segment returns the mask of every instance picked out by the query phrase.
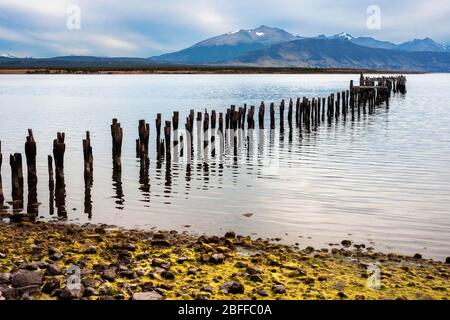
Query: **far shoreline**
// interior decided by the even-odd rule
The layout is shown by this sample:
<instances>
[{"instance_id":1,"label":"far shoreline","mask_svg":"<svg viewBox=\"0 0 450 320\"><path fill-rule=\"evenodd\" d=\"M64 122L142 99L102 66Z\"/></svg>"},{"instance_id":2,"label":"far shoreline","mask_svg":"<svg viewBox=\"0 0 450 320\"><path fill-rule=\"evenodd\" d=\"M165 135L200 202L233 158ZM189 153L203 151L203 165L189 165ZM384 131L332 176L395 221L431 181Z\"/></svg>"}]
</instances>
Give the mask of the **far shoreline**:
<instances>
[{"instance_id":1,"label":"far shoreline","mask_svg":"<svg viewBox=\"0 0 450 320\"><path fill-rule=\"evenodd\" d=\"M361 73L368 74L424 74L428 72L393 70L376 70L364 69L312 68L295 68L273 67L221 67L199 66L171 66L167 67L137 68L96 68L92 67L82 68L0 68L0 75L41 74L49 74L53 75L62 74L81 74L86 75L93 74L97 75L100 74L137 74L228 74L357 74Z\"/></svg>"}]
</instances>

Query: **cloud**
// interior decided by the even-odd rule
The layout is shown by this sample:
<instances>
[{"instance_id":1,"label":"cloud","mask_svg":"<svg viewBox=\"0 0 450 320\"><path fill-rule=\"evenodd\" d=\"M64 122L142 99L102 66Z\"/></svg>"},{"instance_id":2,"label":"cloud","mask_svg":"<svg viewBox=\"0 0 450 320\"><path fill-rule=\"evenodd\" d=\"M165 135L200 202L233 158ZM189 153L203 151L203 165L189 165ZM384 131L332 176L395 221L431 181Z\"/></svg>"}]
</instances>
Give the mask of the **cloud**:
<instances>
[{"instance_id":1,"label":"cloud","mask_svg":"<svg viewBox=\"0 0 450 320\"><path fill-rule=\"evenodd\" d=\"M406 41L415 38L428 36L444 43L450 42L448 31L450 27L450 1L430 0L425 2L417 0L413 1L400 0L396 1L378 0L382 15L382 29L374 31L366 29L367 6L373 4L373 0L348 0L344 3L332 0L257 0L240 1L236 0L187 0L183 1L135 0L38 0L19 1L15 0L0 0L0 53L10 52L14 49L28 52L32 56L70 54L149 56L180 49L209 37L240 28L253 28L263 24L283 28L297 35L312 36L319 34L332 34L344 31L356 36L365 35L396 42ZM67 7L74 4L81 8L81 30L70 31L66 27Z\"/></svg>"}]
</instances>

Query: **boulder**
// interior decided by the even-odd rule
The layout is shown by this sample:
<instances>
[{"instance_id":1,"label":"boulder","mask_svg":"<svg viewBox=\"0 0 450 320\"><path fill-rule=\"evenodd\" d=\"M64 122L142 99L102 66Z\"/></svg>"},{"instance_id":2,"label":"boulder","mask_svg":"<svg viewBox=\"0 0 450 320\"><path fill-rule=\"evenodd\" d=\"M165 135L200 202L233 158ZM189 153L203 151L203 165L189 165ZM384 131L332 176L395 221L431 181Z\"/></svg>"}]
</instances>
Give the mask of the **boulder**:
<instances>
[{"instance_id":1,"label":"boulder","mask_svg":"<svg viewBox=\"0 0 450 320\"><path fill-rule=\"evenodd\" d=\"M22 270L17 271L12 277L12 281L11 282L14 287L25 287L31 285L41 285L43 280L43 272L41 271L31 271L20 269Z\"/></svg>"}]
</instances>

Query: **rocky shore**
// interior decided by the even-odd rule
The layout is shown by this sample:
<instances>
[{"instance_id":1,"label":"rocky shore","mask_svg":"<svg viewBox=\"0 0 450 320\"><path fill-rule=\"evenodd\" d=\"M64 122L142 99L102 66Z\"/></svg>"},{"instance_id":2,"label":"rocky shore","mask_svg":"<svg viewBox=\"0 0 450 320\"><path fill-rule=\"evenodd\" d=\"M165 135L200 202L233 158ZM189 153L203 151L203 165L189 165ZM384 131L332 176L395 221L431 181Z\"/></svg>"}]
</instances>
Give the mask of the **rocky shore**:
<instances>
[{"instance_id":1,"label":"rocky shore","mask_svg":"<svg viewBox=\"0 0 450 320\"><path fill-rule=\"evenodd\" d=\"M179 299L450 299L450 261L441 262L424 259L418 255L411 257L376 252L347 240L338 248L317 250L311 247L300 250L286 245L274 244L262 239L255 240L229 232L222 236L194 236L174 231L157 231L122 230L102 225L78 225L38 222L0 223L0 300L25 299L78 299L101 300L124 299L147 300ZM373 265L379 272L379 287L367 286L373 279Z\"/></svg>"}]
</instances>

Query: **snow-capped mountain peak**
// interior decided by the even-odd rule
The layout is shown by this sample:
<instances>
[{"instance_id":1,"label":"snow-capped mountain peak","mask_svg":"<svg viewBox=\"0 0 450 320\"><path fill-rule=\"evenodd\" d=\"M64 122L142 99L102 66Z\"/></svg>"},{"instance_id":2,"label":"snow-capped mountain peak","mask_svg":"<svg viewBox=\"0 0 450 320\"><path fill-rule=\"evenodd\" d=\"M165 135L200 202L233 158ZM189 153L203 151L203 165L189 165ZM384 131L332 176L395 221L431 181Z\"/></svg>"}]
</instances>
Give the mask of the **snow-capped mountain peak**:
<instances>
[{"instance_id":1,"label":"snow-capped mountain peak","mask_svg":"<svg viewBox=\"0 0 450 320\"><path fill-rule=\"evenodd\" d=\"M352 36L344 32L337 34L336 37L341 38L347 39L348 40L352 40L353 38Z\"/></svg>"},{"instance_id":2,"label":"snow-capped mountain peak","mask_svg":"<svg viewBox=\"0 0 450 320\"><path fill-rule=\"evenodd\" d=\"M9 58L18 58L10 53L5 53L7 54L1 54L0 57Z\"/></svg>"}]
</instances>

